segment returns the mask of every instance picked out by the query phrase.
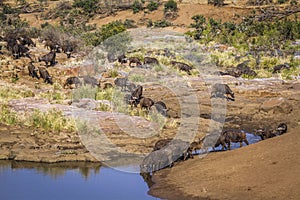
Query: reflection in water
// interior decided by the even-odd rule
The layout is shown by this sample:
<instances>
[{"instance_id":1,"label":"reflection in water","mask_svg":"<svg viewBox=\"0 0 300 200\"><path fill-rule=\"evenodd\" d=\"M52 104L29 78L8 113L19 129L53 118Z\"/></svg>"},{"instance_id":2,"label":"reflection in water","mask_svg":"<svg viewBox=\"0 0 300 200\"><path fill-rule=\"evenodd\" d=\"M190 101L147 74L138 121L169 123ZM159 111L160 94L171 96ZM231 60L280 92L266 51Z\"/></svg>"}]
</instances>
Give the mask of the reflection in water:
<instances>
[{"instance_id":1,"label":"reflection in water","mask_svg":"<svg viewBox=\"0 0 300 200\"><path fill-rule=\"evenodd\" d=\"M99 163L79 163L81 162L47 164L27 162L1 161L0 159L0 199L10 200L14 199L47 200L57 200L64 199L80 200L84 199L93 200L107 199L112 200L120 200L124 199L139 200L149 200L158 199L147 194L148 188L151 184L149 181L151 177L149 176L141 176L137 173L126 173L104 166ZM148 187L144 182L144 177L147 181Z\"/></svg>"},{"instance_id":2,"label":"reflection in water","mask_svg":"<svg viewBox=\"0 0 300 200\"><path fill-rule=\"evenodd\" d=\"M69 170L75 170L79 172L86 180L93 174L99 174L101 165L100 163L96 163L72 162L67 162L48 164L43 163L25 162L18 162L12 161L11 164L11 168L14 169L34 169L39 173L50 176L51 178L56 179L64 177L68 169ZM1 167L1 163L0 161L0 165Z\"/></svg>"}]
</instances>

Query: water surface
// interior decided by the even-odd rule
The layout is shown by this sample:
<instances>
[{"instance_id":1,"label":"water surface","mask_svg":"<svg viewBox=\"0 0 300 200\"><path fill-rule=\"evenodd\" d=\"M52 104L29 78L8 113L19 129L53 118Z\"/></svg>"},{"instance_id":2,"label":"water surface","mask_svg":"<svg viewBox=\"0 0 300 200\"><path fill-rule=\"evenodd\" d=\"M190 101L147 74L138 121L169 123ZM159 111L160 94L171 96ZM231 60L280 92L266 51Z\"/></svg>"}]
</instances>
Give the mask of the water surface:
<instances>
[{"instance_id":1,"label":"water surface","mask_svg":"<svg viewBox=\"0 0 300 200\"><path fill-rule=\"evenodd\" d=\"M0 187L1 199L6 200L13 200L17 199L28 200L57 200L61 199L68 200L101 200L120 200L124 199L137 200L146 200L159 199L148 195L147 193L148 187L140 174L123 172L106 167L92 166L85 166L82 162L78 168L75 164L64 164L52 165L28 163L20 163L4 161L0 161Z\"/></svg>"}]
</instances>

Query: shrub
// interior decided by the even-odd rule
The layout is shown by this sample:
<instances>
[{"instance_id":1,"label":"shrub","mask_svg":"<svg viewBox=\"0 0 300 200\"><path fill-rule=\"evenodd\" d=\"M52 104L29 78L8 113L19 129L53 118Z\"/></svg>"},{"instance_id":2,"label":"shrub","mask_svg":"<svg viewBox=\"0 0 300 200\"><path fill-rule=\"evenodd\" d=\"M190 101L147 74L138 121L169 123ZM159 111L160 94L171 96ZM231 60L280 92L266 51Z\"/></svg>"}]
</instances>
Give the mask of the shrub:
<instances>
[{"instance_id":1,"label":"shrub","mask_svg":"<svg viewBox=\"0 0 300 200\"><path fill-rule=\"evenodd\" d=\"M117 91L113 88L109 88L104 90L100 89L96 92L96 100L107 100L112 101L113 97L116 92Z\"/></svg>"},{"instance_id":2,"label":"shrub","mask_svg":"<svg viewBox=\"0 0 300 200\"><path fill-rule=\"evenodd\" d=\"M159 20L154 22L154 27L158 27L162 28L170 26L172 26L172 23L166 20Z\"/></svg>"},{"instance_id":3,"label":"shrub","mask_svg":"<svg viewBox=\"0 0 300 200\"><path fill-rule=\"evenodd\" d=\"M113 69L110 69L108 72L108 76L112 78L116 78L119 74L117 70Z\"/></svg>"},{"instance_id":4,"label":"shrub","mask_svg":"<svg viewBox=\"0 0 300 200\"><path fill-rule=\"evenodd\" d=\"M174 12L176 12L178 10L177 3L175 0L168 0L164 5L164 11L165 13L169 11Z\"/></svg>"},{"instance_id":5,"label":"shrub","mask_svg":"<svg viewBox=\"0 0 300 200\"><path fill-rule=\"evenodd\" d=\"M88 45L97 46L101 44L102 40L101 41L101 36L99 31L94 31L96 32L89 32L85 33L81 36L87 46Z\"/></svg>"},{"instance_id":6,"label":"shrub","mask_svg":"<svg viewBox=\"0 0 300 200\"><path fill-rule=\"evenodd\" d=\"M120 21L122 20L117 20L101 26L100 35L101 33L101 40L103 41L110 37L118 34L122 32L126 31L125 25Z\"/></svg>"},{"instance_id":7,"label":"shrub","mask_svg":"<svg viewBox=\"0 0 300 200\"><path fill-rule=\"evenodd\" d=\"M141 2L137 0L135 0L132 5L131 7L133 11L134 15L135 14L142 10L143 8L143 6Z\"/></svg>"},{"instance_id":8,"label":"shrub","mask_svg":"<svg viewBox=\"0 0 300 200\"><path fill-rule=\"evenodd\" d=\"M76 100L84 98L96 99L97 88L95 88L89 85L84 85L80 87L73 91L72 97L75 101Z\"/></svg>"},{"instance_id":9,"label":"shrub","mask_svg":"<svg viewBox=\"0 0 300 200\"><path fill-rule=\"evenodd\" d=\"M98 2L98 0L75 0L73 4L73 7L82 8L85 13L91 15L95 14L98 7L96 5Z\"/></svg>"},{"instance_id":10,"label":"shrub","mask_svg":"<svg viewBox=\"0 0 300 200\"><path fill-rule=\"evenodd\" d=\"M147 6L147 9L151 12L158 9L159 5L157 2L152 1L151 0Z\"/></svg>"}]
</instances>

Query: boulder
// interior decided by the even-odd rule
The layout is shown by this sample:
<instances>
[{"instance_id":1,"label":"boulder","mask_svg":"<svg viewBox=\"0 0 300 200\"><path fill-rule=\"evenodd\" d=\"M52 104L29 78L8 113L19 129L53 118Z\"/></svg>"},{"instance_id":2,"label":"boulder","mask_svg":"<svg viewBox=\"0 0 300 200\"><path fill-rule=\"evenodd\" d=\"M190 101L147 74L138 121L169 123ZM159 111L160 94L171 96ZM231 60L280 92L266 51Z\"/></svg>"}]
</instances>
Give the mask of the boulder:
<instances>
[{"instance_id":1,"label":"boulder","mask_svg":"<svg viewBox=\"0 0 300 200\"><path fill-rule=\"evenodd\" d=\"M263 102L260 106L260 111L267 112L274 114L283 113L288 114L292 112L293 108L293 107L285 98L281 97L275 97L277 98L272 98Z\"/></svg>"}]
</instances>

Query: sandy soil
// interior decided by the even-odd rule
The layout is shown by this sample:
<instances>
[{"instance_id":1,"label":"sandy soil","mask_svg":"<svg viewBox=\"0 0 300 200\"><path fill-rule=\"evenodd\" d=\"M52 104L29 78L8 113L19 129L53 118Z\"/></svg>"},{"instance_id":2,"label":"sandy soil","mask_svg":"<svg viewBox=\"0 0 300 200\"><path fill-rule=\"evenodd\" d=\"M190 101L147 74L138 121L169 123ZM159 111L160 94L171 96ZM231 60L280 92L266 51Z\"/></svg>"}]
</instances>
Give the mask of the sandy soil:
<instances>
[{"instance_id":1,"label":"sandy soil","mask_svg":"<svg viewBox=\"0 0 300 200\"><path fill-rule=\"evenodd\" d=\"M153 179L156 184L150 189L150 194L161 198L174 199L275 199L300 199L300 162L299 158L300 152L299 148L300 140L299 129L294 129L286 134L278 137L267 140L245 147L231 151L212 153L202 159L197 158L186 162L179 163L175 168L167 169L155 173Z\"/></svg>"}]
</instances>

